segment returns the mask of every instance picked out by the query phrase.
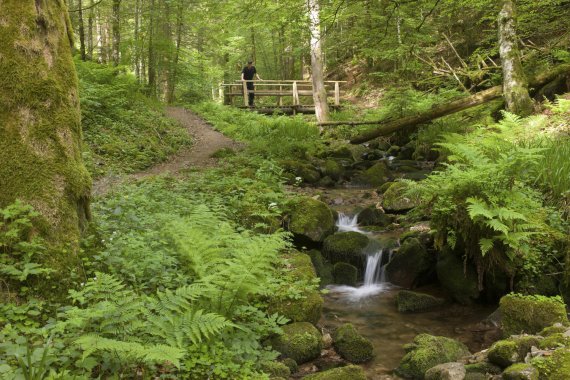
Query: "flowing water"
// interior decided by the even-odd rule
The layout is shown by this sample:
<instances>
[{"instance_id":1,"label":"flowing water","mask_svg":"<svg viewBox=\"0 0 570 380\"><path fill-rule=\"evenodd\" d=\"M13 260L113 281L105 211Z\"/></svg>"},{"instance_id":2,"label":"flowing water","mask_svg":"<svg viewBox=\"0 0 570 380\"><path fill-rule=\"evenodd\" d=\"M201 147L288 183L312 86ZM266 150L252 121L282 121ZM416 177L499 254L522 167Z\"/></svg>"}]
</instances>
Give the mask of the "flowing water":
<instances>
[{"instance_id":1,"label":"flowing water","mask_svg":"<svg viewBox=\"0 0 570 380\"><path fill-rule=\"evenodd\" d=\"M331 285L326 288L330 291L325 297L325 304L321 324L330 331L344 323L353 323L361 334L372 341L375 351L375 358L364 366L370 379L379 380L400 379L392 373L404 355L403 345L410 343L417 334L423 333L446 336L460 340L469 346L472 352L482 349L481 337L473 327L493 311L490 307L471 307L453 306L423 313L405 314L397 312L396 299L399 288L386 282L385 267L390 258L391 250L382 246L376 239L383 237L376 234L367 234L371 239L371 243L366 250L367 257L363 283L357 287ZM358 227L357 216L348 216L339 212L338 226L340 231L351 231L366 233ZM438 295L438 288L419 290Z\"/></svg>"}]
</instances>

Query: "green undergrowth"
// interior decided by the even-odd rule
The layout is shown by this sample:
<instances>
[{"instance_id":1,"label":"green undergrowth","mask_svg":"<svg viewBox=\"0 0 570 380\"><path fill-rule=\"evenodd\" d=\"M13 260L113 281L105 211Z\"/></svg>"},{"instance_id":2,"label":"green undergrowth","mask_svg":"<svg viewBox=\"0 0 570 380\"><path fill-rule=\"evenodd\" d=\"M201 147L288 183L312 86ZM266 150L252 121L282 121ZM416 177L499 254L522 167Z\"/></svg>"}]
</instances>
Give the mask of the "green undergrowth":
<instances>
[{"instance_id":1,"label":"green undergrowth","mask_svg":"<svg viewBox=\"0 0 570 380\"><path fill-rule=\"evenodd\" d=\"M254 163L225 177L215 170L204 173L190 173L183 179L153 178L118 189L93 205L94 222L83 242L81 275L69 289L59 289L58 293L68 293L65 301L54 302L25 291L48 274L41 271L41 266L33 267L28 277L16 276L15 259L34 249L12 248L2 256L0 270L14 273L10 298L2 288L4 302L0 322L0 377L8 379L17 378L27 371L50 373L53 378L82 378L117 376L132 377L141 372L153 377L201 379L267 379L260 365L275 359L278 354L262 345L263 341L278 333L287 319L267 312L267 301L276 294L295 299L306 289L317 286L306 281L293 281L287 270L282 253L289 250L288 235L279 229L279 207L284 200L278 176L260 163ZM23 206L15 206L22 221L15 223L25 228L28 209ZM11 227L6 234L21 240ZM30 253L29 263L36 263ZM12 247L17 243L5 240Z\"/></svg>"},{"instance_id":2,"label":"green undergrowth","mask_svg":"<svg viewBox=\"0 0 570 380\"><path fill-rule=\"evenodd\" d=\"M483 287L483 279L486 271L499 270L512 278L516 275L529 277L530 281L548 272L557 272L561 270L560 263L565 261L566 237L568 229L567 214L567 194L570 189L566 170L569 163L565 148L569 140L567 129L570 124L567 111L568 104L562 100L551 107L550 115L533 116L525 119L506 113L500 123L480 127L465 135L447 134L438 146L446 162L425 180L418 183L410 181L406 182L410 189L408 195L423 202L415 211L420 214L429 215L435 232L435 245L440 248L447 247L473 262L479 273L479 286Z\"/></svg>"},{"instance_id":3,"label":"green undergrowth","mask_svg":"<svg viewBox=\"0 0 570 380\"><path fill-rule=\"evenodd\" d=\"M301 116L292 117L288 116L266 116L210 102L192 106L192 109L198 113L218 130L237 140L247 142L250 154L256 154L266 158L282 159L289 158L305 158L315 153L321 143L318 127L310 124Z\"/></svg>"},{"instance_id":4,"label":"green undergrowth","mask_svg":"<svg viewBox=\"0 0 570 380\"><path fill-rule=\"evenodd\" d=\"M76 66L79 78L84 144L84 159L90 172L96 177L112 173L117 174L130 173L144 169L158 162L163 161L182 147L191 144L190 136L184 128L164 115L163 106L142 94L143 88L132 74L127 73L125 67L115 67L76 60Z\"/></svg>"}]
</instances>

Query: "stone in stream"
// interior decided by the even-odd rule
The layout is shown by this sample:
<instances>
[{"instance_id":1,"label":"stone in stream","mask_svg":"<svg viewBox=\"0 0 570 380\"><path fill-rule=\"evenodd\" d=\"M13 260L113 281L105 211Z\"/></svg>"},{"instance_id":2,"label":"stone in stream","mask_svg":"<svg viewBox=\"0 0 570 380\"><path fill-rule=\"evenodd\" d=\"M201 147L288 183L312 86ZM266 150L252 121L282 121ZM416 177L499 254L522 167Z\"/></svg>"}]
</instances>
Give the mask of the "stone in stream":
<instances>
[{"instance_id":1,"label":"stone in stream","mask_svg":"<svg viewBox=\"0 0 570 380\"><path fill-rule=\"evenodd\" d=\"M565 325L569 323L564 302L560 297L529 296L525 296L518 294L510 294L503 297L500 302L500 309L502 316L503 329L505 336L522 333L534 334L539 332L543 329L557 323L561 323Z\"/></svg>"},{"instance_id":2,"label":"stone in stream","mask_svg":"<svg viewBox=\"0 0 570 380\"><path fill-rule=\"evenodd\" d=\"M454 300L464 305L470 304L479 297L480 293L478 286L478 277L474 268L470 265L466 265L459 255L460 254L445 248L439 255L436 267L438 280L442 286Z\"/></svg>"},{"instance_id":3,"label":"stone in stream","mask_svg":"<svg viewBox=\"0 0 570 380\"><path fill-rule=\"evenodd\" d=\"M435 262L435 258L430 255L417 238L409 238L404 241L402 245L398 250L394 252L390 261L386 266L386 274L388 281L396 285L407 288L411 288L421 283L423 278L427 278L433 271Z\"/></svg>"},{"instance_id":4,"label":"stone in stream","mask_svg":"<svg viewBox=\"0 0 570 380\"><path fill-rule=\"evenodd\" d=\"M334 283L340 285L356 286L358 271L356 267L350 264L342 262L339 262L333 265L333 271Z\"/></svg>"},{"instance_id":5,"label":"stone in stream","mask_svg":"<svg viewBox=\"0 0 570 380\"><path fill-rule=\"evenodd\" d=\"M329 159L324 162L324 163L321 168L321 170L324 176L328 176L329 177L333 180L335 181L339 181L343 176L345 171L342 165L338 162L335 160Z\"/></svg>"},{"instance_id":6,"label":"stone in stream","mask_svg":"<svg viewBox=\"0 0 570 380\"><path fill-rule=\"evenodd\" d=\"M343 262L347 262L358 267L363 267L364 259L363 250L369 245L369 238L361 233L353 232L341 232L328 237L323 241L323 255L332 263Z\"/></svg>"},{"instance_id":7,"label":"stone in stream","mask_svg":"<svg viewBox=\"0 0 570 380\"><path fill-rule=\"evenodd\" d=\"M320 280L320 286L323 287L334 283L332 271L333 267L331 263L325 262L325 261L320 251L316 250L312 250L307 252L311 259L313 265L315 269L316 273Z\"/></svg>"},{"instance_id":8,"label":"stone in stream","mask_svg":"<svg viewBox=\"0 0 570 380\"><path fill-rule=\"evenodd\" d=\"M470 354L466 346L462 343L453 339L425 334L419 334L412 343L404 346L406 353L396 370L397 374L403 377L417 379L424 379L426 371L438 365L456 361Z\"/></svg>"},{"instance_id":9,"label":"stone in stream","mask_svg":"<svg viewBox=\"0 0 570 380\"><path fill-rule=\"evenodd\" d=\"M273 348L285 357L293 359L299 364L305 363L320 356L322 345L321 338L321 334L311 323L305 322L298 322L282 326L283 334L275 338L271 342Z\"/></svg>"},{"instance_id":10,"label":"stone in stream","mask_svg":"<svg viewBox=\"0 0 570 380\"><path fill-rule=\"evenodd\" d=\"M300 177L304 183L313 184L317 183L321 177L319 172L316 167L311 164L304 161L290 160L279 160L279 165L283 168L285 172L291 175L296 177Z\"/></svg>"},{"instance_id":11,"label":"stone in stream","mask_svg":"<svg viewBox=\"0 0 570 380\"><path fill-rule=\"evenodd\" d=\"M542 337L529 335L523 335L519 336L513 336L509 339L498 341L491 346L488 351L488 361L493 364L505 368L518 362L522 362L530 351L533 346L538 346Z\"/></svg>"},{"instance_id":12,"label":"stone in stream","mask_svg":"<svg viewBox=\"0 0 570 380\"><path fill-rule=\"evenodd\" d=\"M403 313L408 312L418 312L425 311L442 305L446 302L444 299L435 297L431 295L427 294L404 290L403 290L398 293L396 300L398 308L398 311Z\"/></svg>"},{"instance_id":13,"label":"stone in stream","mask_svg":"<svg viewBox=\"0 0 570 380\"><path fill-rule=\"evenodd\" d=\"M373 165L373 166L358 174L354 177L353 182L364 185L379 186L389 181L392 175L389 169L386 164L382 161L380 161Z\"/></svg>"},{"instance_id":14,"label":"stone in stream","mask_svg":"<svg viewBox=\"0 0 570 380\"><path fill-rule=\"evenodd\" d=\"M425 380L464 380L466 373L465 367L462 363L452 362L438 365L428 370L425 374Z\"/></svg>"},{"instance_id":15,"label":"stone in stream","mask_svg":"<svg viewBox=\"0 0 570 380\"><path fill-rule=\"evenodd\" d=\"M383 194L382 206L387 212L400 213L408 211L413 208L417 206L417 203L405 194L408 186L405 182L394 182Z\"/></svg>"},{"instance_id":16,"label":"stone in stream","mask_svg":"<svg viewBox=\"0 0 570 380\"><path fill-rule=\"evenodd\" d=\"M289 204L289 210L290 220L288 228L296 237L310 242L317 243L323 242L326 237L334 233L335 227L335 220L333 211L323 202L310 198L305 197L296 199Z\"/></svg>"},{"instance_id":17,"label":"stone in stream","mask_svg":"<svg viewBox=\"0 0 570 380\"><path fill-rule=\"evenodd\" d=\"M559 348L551 352L549 356L536 357L529 362L539 370L539 379L558 380L568 380L570 377L570 347L565 347L563 348Z\"/></svg>"},{"instance_id":18,"label":"stone in stream","mask_svg":"<svg viewBox=\"0 0 570 380\"><path fill-rule=\"evenodd\" d=\"M362 368L358 366L354 365L351 365L343 367L337 368L322 372L317 373L307 376L302 379L306 380L367 380L366 374Z\"/></svg>"},{"instance_id":19,"label":"stone in stream","mask_svg":"<svg viewBox=\"0 0 570 380\"><path fill-rule=\"evenodd\" d=\"M361 336L353 325L348 323L337 328L333 335L333 340L335 349L342 358L354 363L363 363L373 359L373 345L369 340Z\"/></svg>"},{"instance_id":20,"label":"stone in stream","mask_svg":"<svg viewBox=\"0 0 570 380\"><path fill-rule=\"evenodd\" d=\"M392 218L385 214L383 210L378 208L374 204L362 210L358 215L358 223L363 226L375 226L386 227L392 224Z\"/></svg>"},{"instance_id":21,"label":"stone in stream","mask_svg":"<svg viewBox=\"0 0 570 380\"><path fill-rule=\"evenodd\" d=\"M272 361L268 361L260 364L261 370L265 373L269 375L271 379L280 378L288 378L291 374L291 370L287 365L282 362Z\"/></svg>"},{"instance_id":22,"label":"stone in stream","mask_svg":"<svg viewBox=\"0 0 570 380\"><path fill-rule=\"evenodd\" d=\"M536 368L529 364L521 363L517 363L519 364L514 364L509 367L503 372L502 377L505 380L539 380L539 372Z\"/></svg>"}]
</instances>

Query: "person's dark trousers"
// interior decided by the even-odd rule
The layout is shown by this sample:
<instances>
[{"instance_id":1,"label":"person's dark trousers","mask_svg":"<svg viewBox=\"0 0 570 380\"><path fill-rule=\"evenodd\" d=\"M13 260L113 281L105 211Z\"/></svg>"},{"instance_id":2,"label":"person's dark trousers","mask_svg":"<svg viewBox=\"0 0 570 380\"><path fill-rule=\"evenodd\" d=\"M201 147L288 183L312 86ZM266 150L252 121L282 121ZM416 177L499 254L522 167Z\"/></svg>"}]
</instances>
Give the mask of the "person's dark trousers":
<instances>
[{"instance_id":1,"label":"person's dark trousers","mask_svg":"<svg viewBox=\"0 0 570 380\"><path fill-rule=\"evenodd\" d=\"M247 82L248 96L249 102L249 106L254 106L254 101L255 95L253 91L254 89L254 83L250 82Z\"/></svg>"}]
</instances>

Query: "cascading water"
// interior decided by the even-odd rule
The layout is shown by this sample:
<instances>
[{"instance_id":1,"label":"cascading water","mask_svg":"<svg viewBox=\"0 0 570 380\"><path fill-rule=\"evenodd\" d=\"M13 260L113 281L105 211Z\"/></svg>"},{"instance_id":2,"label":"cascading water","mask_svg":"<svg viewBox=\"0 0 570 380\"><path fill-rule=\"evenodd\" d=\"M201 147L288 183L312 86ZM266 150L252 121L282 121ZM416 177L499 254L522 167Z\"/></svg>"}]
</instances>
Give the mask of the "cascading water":
<instances>
[{"instance_id":1,"label":"cascading water","mask_svg":"<svg viewBox=\"0 0 570 380\"><path fill-rule=\"evenodd\" d=\"M341 232L346 232L350 231L354 232L365 233L359 229L358 224L358 215L350 216L343 213L339 213L338 218L336 225L340 233Z\"/></svg>"}]
</instances>

